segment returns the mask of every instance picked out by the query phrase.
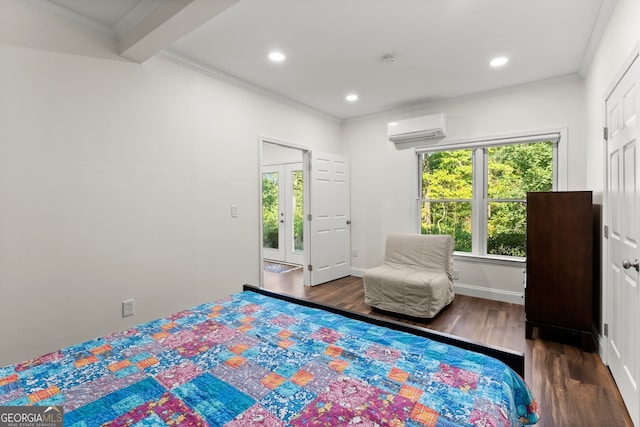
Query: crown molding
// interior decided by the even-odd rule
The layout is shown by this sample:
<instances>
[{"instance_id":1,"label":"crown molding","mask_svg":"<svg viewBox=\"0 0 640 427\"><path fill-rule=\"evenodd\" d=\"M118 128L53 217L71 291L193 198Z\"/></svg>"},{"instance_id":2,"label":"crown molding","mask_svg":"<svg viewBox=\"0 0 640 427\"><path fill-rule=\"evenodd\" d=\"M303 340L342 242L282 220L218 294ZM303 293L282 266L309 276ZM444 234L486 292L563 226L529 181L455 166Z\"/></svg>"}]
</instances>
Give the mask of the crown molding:
<instances>
[{"instance_id":1,"label":"crown molding","mask_svg":"<svg viewBox=\"0 0 640 427\"><path fill-rule=\"evenodd\" d=\"M26 0L31 4L38 8L86 26L115 38L116 37L116 33L113 28L107 25L81 14L66 8L60 5L47 0Z\"/></svg>"},{"instance_id":2,"label":"crown molding","mask_svg":"<svg viewBox=\"0 0 640 427\"><path fill-rule=\"evenodd\" d=\"M588 72L601 40L606 30L607 25L615 7L617 0L603 0L594 26L591 34L581 63L578 72L579 75L584 78Z\"/></svg>"},{"instance_id":3,"label":"crown molding","mask_svg":"<svg viewBox=\"0 0 640 427\"><path fill-rule=\"evenodd\" d=\"M217 80L223 81L246 90L253 92L271 99L291 106L295 108L337 123L343 122L340 119L316 109L252 83L229 74L216 68L171 49L165 49L155 55L168 60L182 66L205 74Z\"/></svg>"}]
</instances>

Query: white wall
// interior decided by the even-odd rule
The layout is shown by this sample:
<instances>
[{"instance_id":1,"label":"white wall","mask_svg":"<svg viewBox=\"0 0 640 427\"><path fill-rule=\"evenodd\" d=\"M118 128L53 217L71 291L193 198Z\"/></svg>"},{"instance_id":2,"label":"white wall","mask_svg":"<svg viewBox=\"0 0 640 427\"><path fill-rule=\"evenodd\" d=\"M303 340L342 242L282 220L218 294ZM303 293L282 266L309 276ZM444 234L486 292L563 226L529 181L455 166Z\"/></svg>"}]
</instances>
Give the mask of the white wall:
<instances>
[{"instance_id":1,"label":"white wall","mask_svg":"<svg viewBox=\"0 0 640 427\"><path fill-rule=\"evenodd\" d=\"M585 95L587 135L587 155L588 183L601 196L605 186L604 167L604 147L602 135L602 129L605 117L605 106L604 101L607 91L634 48L640 41L640 2L633 0L617 0L616 6L609 21L607 28L585 79Z\"/></svg>"},{"instance_id":2,"label":"white wall","mask_svg":"<svg viewBox=\"0 0 640 427\"><path fill-rule=\"evenodd\" d=\"M239 291L243 283L259 283L259 135L268 135L325 151L341 153L339 123L269 99L156 57L141 65L128 62L114 54L114 42L71 22L48 15L22 2L0 2L0 83L0 336L0 367ZM121 300L131 298L136 300L136 316L121 318ZM239 205L239 218L231 219L230 205Z\"/></svg>"},{"instance_id":3,"label":"white wall","mask_svg":"<svg viewBox=\"0 0 640 427\"><path fill-rule=\"evenodd\" d=\"M283 164L301 162L303 161L303 151L299 149L267 142L264 142L262 146L261 161L263 165L268 165Z\"/></svg>"},{"instance_id":4,"label":"white wall","mask_svg":"<svg viewBox=\"0 0 640 427\"><path fill-rule=\"evenodd\" d=\"M356 272L372 267L382 262L384 253L384 239L390 231L417 232L416 207L418 167L416 155L413 149L399 150L386 139L387 123L394 120L441 112L447 115L447 140L452 140L562 127L568 128L568 189L578 190L587 189L584 165L586 160L586 143L582 81L575 76L448 102L437 106L394 114L381 114L374 117L350 120L343 124L343 142L348 146L352 169L352 246L359 254L351 260ZM509 266L492 263L472 262L456 259L455 268L461 272L456 284L456 292L514 302L523 303L523 265Z\"/></svg>"}]
</instances>

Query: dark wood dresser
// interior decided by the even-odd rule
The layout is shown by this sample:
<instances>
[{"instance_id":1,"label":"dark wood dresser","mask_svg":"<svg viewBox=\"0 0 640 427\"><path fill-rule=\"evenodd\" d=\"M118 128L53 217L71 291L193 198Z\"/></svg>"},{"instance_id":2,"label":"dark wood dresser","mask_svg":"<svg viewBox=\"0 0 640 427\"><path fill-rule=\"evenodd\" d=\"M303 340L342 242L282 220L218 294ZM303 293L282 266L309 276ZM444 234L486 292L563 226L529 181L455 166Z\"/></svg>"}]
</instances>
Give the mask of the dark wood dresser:
<instances>
[{"instance_id":1,"label":"dark wood dresser","mask_svg":"<svg viewBox=\"0 0 640 427\"><path fill-rule=\"evenodd\" d=\"M584 350L592 351L596 348L593 334L594 316L594 210L591 191L571 191L569 192L533 192L527 194L527 249L525 293L526 338L532 339L534 326L540 329L548 329L579 336Z\"/></svg>"}]
</instances>

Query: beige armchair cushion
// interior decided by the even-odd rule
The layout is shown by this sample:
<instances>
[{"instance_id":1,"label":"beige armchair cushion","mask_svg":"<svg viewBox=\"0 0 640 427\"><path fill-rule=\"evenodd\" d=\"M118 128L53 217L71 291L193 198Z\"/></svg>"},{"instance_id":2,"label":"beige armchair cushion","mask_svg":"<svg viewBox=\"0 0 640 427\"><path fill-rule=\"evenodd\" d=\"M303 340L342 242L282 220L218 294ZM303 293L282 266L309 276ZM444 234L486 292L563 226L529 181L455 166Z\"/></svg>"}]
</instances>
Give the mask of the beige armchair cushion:
<instances>
[{"instance_id":1,"label":"beige armchair cushion","mask_svg":"<svg viewBox=\"0 0 640 427\"><path fill-rule=\"evenodd\" d=\"M365 303L378 309L417 317L432 318L443 308L454 300L453 283L453 258L454 242L452 237L447 235L431 235L392 233L387 236L385 248L385 257L384 264L364 271Z\"/></svg>"}]
</instances>

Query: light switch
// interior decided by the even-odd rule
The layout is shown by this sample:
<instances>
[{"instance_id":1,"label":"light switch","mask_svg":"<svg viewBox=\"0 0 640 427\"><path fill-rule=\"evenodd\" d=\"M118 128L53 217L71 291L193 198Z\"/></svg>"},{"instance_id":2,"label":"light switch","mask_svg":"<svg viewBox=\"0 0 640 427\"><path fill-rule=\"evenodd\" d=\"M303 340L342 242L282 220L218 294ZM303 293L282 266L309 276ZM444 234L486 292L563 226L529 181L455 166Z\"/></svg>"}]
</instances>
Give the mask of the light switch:
<instances>
[{"instance_id":1,"label":"light switch","mask_svg":"<svg viewBox=\"0 0 640 427\"><path fill-rule=\"evenodd\" d=\"M232 205L231 208L231 217L233 218L237 218L238 216L238 206L236 205Z\"/></svg>"}]
</instances>

